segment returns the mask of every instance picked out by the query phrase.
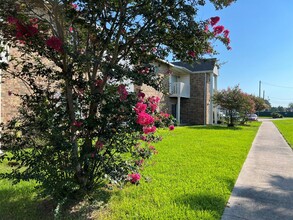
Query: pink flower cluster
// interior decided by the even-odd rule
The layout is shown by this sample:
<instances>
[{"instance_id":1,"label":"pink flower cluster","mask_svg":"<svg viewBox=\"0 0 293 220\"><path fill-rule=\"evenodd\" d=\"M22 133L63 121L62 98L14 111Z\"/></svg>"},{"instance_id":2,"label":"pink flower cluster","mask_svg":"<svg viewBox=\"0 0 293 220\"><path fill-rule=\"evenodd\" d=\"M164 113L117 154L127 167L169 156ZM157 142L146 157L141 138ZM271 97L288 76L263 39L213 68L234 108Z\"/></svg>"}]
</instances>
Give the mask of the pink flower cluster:
<instances>
[{"instance_id":1,"label":"pink flower cluster","mask_svg":"<svg viewBox=\"0 0 293 220\"><path fill-rule=\"evenodd\" d=\"M104 143L103 142L98 140L97 142L96 140L95 147L98 149L102 149L104 145Z\"/></svg>"},{"instance_id":2,"label":"pink flower cluster","mask_svg":"<svg viewBox=\"0 0 293 220\"><path fill-rule=\"evenodd\" d=\"M147 107L147 104L145 104L142 102L138 102L135 107L134 109L137 114L141 113L146 111Z\"/></svg>"},{"instance_id":3,"label":"pink flower cluster","mask_svg":"<svg viewBox=\"0 0 293 220\"><path fill-rule=\"evenodd\" d=\"M154 126L155 119L151 114L155 112L158 107L158 104L161 98L152 96L145 100L145 94L139 91L138 96L139 101L136 105L134 109L137 115L137 119L136 121L138 124L143 126L143 130L144 134L155 133L156 129L156 126ZM146 112L148 111L149 113Z\"/></svg>"},{"instance_id":4,"label":"pink flower cluster","mask_svg":"<svg viewBox=\"0 0 293 220\"><path fill-rule=\"evenodd\" d=\"M187 54L193 58L196 57L196 53L193 51L188 51Z\"/></svg>"},{"instance_id":5,"label":"pink flower cluster","mask_svg":"<svg viewBox=\"0 0 293 220\"><path fill-rule=\"evenodd\" d=\"M128 93L126 89L126 86L122 84L118 86L118 92L120 96L120 101L123 101L127 99Z\"/></svg>"},{"instance_id":6,"label":"pink flower cluster","mask_svg":"<svg viewBox=\"0 0 293 220\"><path fill-rule=\"evenodd\" d=\"M228 46L230 43L229 32L230 34L229 30L225 30L225 27L221 25L216 26L219 21L220 21L220 17L216 16L217 17L211 17L209 23L212 27L213 28L213 32L214 36L219 36L217 35L224 34L222 35L225 39L225 43L226 42ZM205 32L209 32L209 27L210 26L206 25L205 30ZM231 48L230 46L226 47L230 50Z\"/></svg>"},{"instance_id":7,"label":"pink flower cluster","mask_svg":"<svg viewBox=\"0 0 293 220\"><path fill-rule=\"evenodd\" d=\"M155 111L158 107L159 101L160 103L160 99L159 97L155 97L153 96L148 98L149 106L151 110L151 112L155 112Z\"/></svg>"},{"instance_id":8,"label":"pink flower cluster","mask_svg":"<svg viewBox=\"0 0 293 220\"><path fill-rule=\"evenodd\" d=\"M154 118L152 116L145 112L140 112L140 114L139 112L137 116L137 120L136 122L141 125L144 126L148 126L154 123Z\"/></svg>"},{"instance_id":9,"label":"pink flower cluster","mask_svg":"<svg viewBox=\"0 0 293 220\"><path fill-rule=\"evenodd\" d=\"M140 174L138 173L131 173L133 174L129 174L128 177L129 181L133 184L134 184L138 183L141 178Z\"/></svg>"},{"instance_id":10,"label":"pink flower cluster","mask_svg":"<svg viewBox=\"0 0 293 220\"><path fill-rule=\"evenodd\" d=\"M54 36L50 37L48 40L47 38L46 44L49 48L53 49L58 52L62 53L63 51L63 43L58 37Z\"/></svg>"},{"instance_id":11,"label":"pink flower cluster","mask_svg":"<svg viewBox=\"0 0 293 220\"><path fill-rule=\"evenodd\" d=\"M37 25L38 19L36 18L30 19L29 24L25 24L17 19L18 18L12 17L11 16L7 18L8 23L11 25L15 25L16 29L16 38L23 41L28 39L29 38L33 37L38 34L38 23Z\"/></svg>"},{"instance_id":12,"label":"pink flower cluster","mask_svg":"<svg viewBox=\"0 0 293 220\"><path fill-rule=\"evenodd\" d=\"M83 123L82 121L75 121L71 124L74 126L79 128L80 127L84 124Z\"/></svg>"},{"instance_id":13,"label":"pink flower cluster","mask_svg":"<svg viewBox=\"0 0 293 220\"><path fill-rule=\"evenodd\" d=\"M150 72L150 68L146 67L145 67L139 70L140 75L141 74L148 74Z\"/></svg>"},{"instance_id":14,"label":"pink flower cluster","mask_svg":"<svg viewBox=\"0 0 293 220\"><path fill-rule=\"evenodd\" d=\"M156 127L154 126L150 126L152 127L143 127L143 132L146 134L151 133L155 133L156 129Z\"/></svg>"}]
</instances>

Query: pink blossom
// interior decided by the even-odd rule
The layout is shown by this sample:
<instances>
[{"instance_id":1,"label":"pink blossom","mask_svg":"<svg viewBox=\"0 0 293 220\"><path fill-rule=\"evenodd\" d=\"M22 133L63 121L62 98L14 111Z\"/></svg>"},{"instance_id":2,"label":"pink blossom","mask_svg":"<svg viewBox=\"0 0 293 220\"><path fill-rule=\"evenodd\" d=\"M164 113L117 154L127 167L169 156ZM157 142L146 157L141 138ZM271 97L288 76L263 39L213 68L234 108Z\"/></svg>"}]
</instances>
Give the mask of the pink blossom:
<instances>
[{"instance_id":1,"label":"pink blossom","mask_svg":"<svg viewBox=\"0 0 293 220\"><path fill-rule=\"evenodd\" d=\"M217 24L219 22L220 18L221 17L215 16L217 17L211 17L210 20L210 24L213 26Z\"/></svg>"},{"instance_id":2,"label":"pink blossom","mask_svg":"<svg viewBox=\"0 0 293 220\"><path fill-rule=\"evenodd\" d=\"M156 127L154 126L150 126L152 127L143 127L143 130L144 134L154 133L156 131Z\"/></svg>"},{"instance_id":3,"label":"pink blossom","mask_svg":"<svg viewBox=\"0 0 293 220\"><path fill-rule=\"evenodd\" d=\"M121 85L118 86L118 92L120 96L120 100L123 101L127 99L128 93L126 89L126 86L121 84Z\"/></svg>"},{"instance_id":4,"label":"pink blossom","mask_svg":"<svg viewBox=\"0 0 293 220\"><path fill-rule=\"evenodd\" d=\"M196 55L197 54L193 51L188 51L188 55L194 58Z\"/></svg>"},{"instance_id":5,"label":"pink blossom","mask_svg":"<svg viewBox=\"0 0 293 220\"><path fill-rule=\"evenodd\" d=\"M146 141L146 137L145 136L141 136L140 138L142 141Z\"/></svg>"},{"instance_id":6,"label":"pink blossom","mask_svg":"<svg viewBox=\"0 0 293 220\"><path fill-rule=\"evenodd\" d=\"M137 114L142 112L146 112L145 111L147 107L147 105L141 102L138 102L135 107L134 109Z\"/></svg>"},{"instance_id":7,"label":"pink blossom","mask_svg":"<svg viewBox=\"0 0 293 220\"><path fill-rule=\"evenodd\" d=\"M171 116L167 113L161 112L160 115L165 118L169 118Z\"/></svg>"},{"instance_id":8,"label":"pink blossom","mask_svg":"<svg viewBox=\"0 0 293 220\"><path fill-rule=\"evenodd\" d=\"M19 22L17 22L16 25L16 30L17 30L16 34L16 38L21 39L27 38L28 37L32 37L36 35L37 33L38 35L38 29L35 27L31 25L24 25Z\"/></svg>"},{"instance_id":9,"label":"pink blossom","mask_svg":"<svg viewBox=\"0 0 293 220\"><path fill-rule=\"evenodd\" d=\"M97 87L101 87L103 83L103 80L99 79L97 79L95 83L96 88Z\"/></svg>"},{"instance_id":10,"label":"pink blossom","mask_svg":"<svg viewBox=\"0 0 293 220\"><path fill-rule=\"evenodd\" d=\"M150 103L149 105L151 109L152 112L156 112L154 111L156 110L158 106L156 104Z\"/></svg>"},{"instance_id":11,"label":"pink blossom","mask_svg":"<svg viewBox=\"0 0 293 220\"><path fill-rule=\"evenodd\" d=\"M149 146L149 149L153 151L156 150L154 146Z\"/></svg>"},{"instance_id":12,"label":"pink blossom","mask_svg":"<svg viewBox=\"0 0 293 220\"><path fill-rule=\"evenodd\" d=\"M142 160L135 161L135 164L138 166L142 166L143 162L144 164L144 159L140 159Z\"/></svg>"},{"instance_id":13,"label":"pink blossom","mask_svg":"<svg viewBox=\"0 0 293 220\"><path fill-rule=\"evenodd\" d=\"M14 17L10 16L7 18L7 22L10 24L17 24L18 23L18 19Z\"/></svg>"},{"instance_id":14,"label":"pink blossom","mask_svg":"<svg viewBox=\"0 0 293 220\"><path fill-rule=\"evenodd\" d=\"M83 125L83 122L79 121L75 121L71 124L74 126L79 128L80 127Z\"/></svg>"},{"instance_id":15,"label":"pink blossom","mask_svg":"<svg viewBox=\"0 0 293 220\"><path fill-rule=\"evenodd\" d=\"M148 100L150 103L154 104L158 104L160 102L160 98L159 97L151 96L153 97L149 97Z\"/></svg>"},{"instance_id":16,"label":"pink blossom","mask_svg":"<svg viewBox=\"0 0 293 220\"><path fill-rule=\"evenodd\" d=\"M229 32L230 34L229 30L224 30L223 33L225 38L228 38Z\"/></svg>"},{"instance_id":17,"label":"pink blossom","mask_svg":"<svg viewBox=\"0 0 293 220\"><path fill-rule=\"evenodd\" d=\"M140 70L139 71L140 74L148 74L150 70L150 68L146 67Z\"/></svg>"},{"instance_id":18,"label":"pink blossom","mask_svg":"<svg viewBox=\"0 0 293 220\"><path fill-rule=\"evenodd\" d=\"M35 24L38 22L38 18L31 18L30 21L30 23Z\"/></svg>"},{"instance_id":19,"label":"pink blossom","mask_svg":"<svg viewBox=\"0 0 293 220\"><path fill-rule=\"evenodd\" d=\"M73 3L71 3L71 7L76 10L77 10L78 6L77 4Z\"/></svg>"},{"instance_id":20,"label":"pink blossom","mask_svg":"<svg viewBox=\"0 0 293 220\"><path fill-rule=\"evenodd\" d=\"M145 93L144 93L140 91L139 91L138 95L137 95L139 100L142 101L143 101L143 100L145 97Z\"/></svg>"},{"instance_id":21,"label":"pink blossom","mask_svg":"<svg viewBox=\"0 0 293 220\"><path fill-rule=\"evenodd\" d=\"M74 29L71 25L69 28L70 33L71 32L75 31L74 30Z\"/></svg>"},{"instance_id":22,"label":"pink blossom","mask_svg":"<svg viewBox=\"0 0 293 220\"><path fill-rule=\"evenodd\" d=\"M101 149L103 148L104 144L103 142L98 140L97 142L96 140L95 146L96 148Z\"/></svg>"},{"instance_id":23,"label":"pink blossom","mask_svg":"<svg viewBox=\"0 0 293 220\"><path fill-rule=\"evenodd\" d=\"M63 47L62 49L63 43L58 37L53 36L51 37L48 39L47 38L46 44L48 47L53 49L57 51L58 52L63 52Z\"/></svg>"},{"instance_id":24,"label":"pink blossom","mask_svg":"<svg viewBox=\"0 0 293 220\"><path fill-rule=\"evenodd\" d=\"M174 125L170 125L169 128L170 131L174 130L175 126L174 128Z\"/></svg>"},{"instance_id":25,"label":"pink blossom","mask_svg":"<svg viewBox=\"0 0 293 220\"><path fill-rule=\"evenodd\" d=\"M217 26L213 28L214 30L214 34L216 35L221 34L224 30L224 26Z\"/></svg>"},{"instance_id":26,"label":"pink blossom","mask_svg":"<svg viewBox=\"0 0 293 220\"><path fill-rule=\"evenodd\" d=\"M154 118L150 115L144 112L140 112L142 113L139 113L137 117L137 121L136 122L141 125L144 126L150 125L150 124L154 123Z\"/></svg>"},{"instance_id":27,"label":"pink blossom","mask_svg":"<svg viewBox=\"0 0 293 220\"><path fill-rule=\"evenodd\" d=\"M128 175L129 179L132 184L138 183L141 177L139 173L133 173Z\"/></svg>"},{"instance_id":28,"label":"pink blossom","mask_svg":"<svg viewBox=\"0 0 293 220\"><path fill-rule=\"evenodd\" d=\"M209 30L209 26L207 25L205 25L205 27L204 31L207 33Z\"/></svg>"}]
</instances>

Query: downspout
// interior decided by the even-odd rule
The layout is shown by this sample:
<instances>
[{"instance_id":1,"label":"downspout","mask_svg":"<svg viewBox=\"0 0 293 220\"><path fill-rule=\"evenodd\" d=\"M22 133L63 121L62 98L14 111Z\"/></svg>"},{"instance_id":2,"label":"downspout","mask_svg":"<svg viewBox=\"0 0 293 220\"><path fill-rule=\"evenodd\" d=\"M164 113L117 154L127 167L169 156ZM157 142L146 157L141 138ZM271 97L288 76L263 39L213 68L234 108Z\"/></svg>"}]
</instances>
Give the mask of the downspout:
<instances>
[{"instance_id":1,"label":"downspout","mask_svg":"<svg viewBox=\"0 0 293 220\"><path fill-rule=\"evenodd\" d=\"M206 104L207 106L206 95L207 97L206 92L207 87L206 84L207 80L206 77L206 73L204 73L204 125L206 125Z\"/></svg>"}]
</instances>

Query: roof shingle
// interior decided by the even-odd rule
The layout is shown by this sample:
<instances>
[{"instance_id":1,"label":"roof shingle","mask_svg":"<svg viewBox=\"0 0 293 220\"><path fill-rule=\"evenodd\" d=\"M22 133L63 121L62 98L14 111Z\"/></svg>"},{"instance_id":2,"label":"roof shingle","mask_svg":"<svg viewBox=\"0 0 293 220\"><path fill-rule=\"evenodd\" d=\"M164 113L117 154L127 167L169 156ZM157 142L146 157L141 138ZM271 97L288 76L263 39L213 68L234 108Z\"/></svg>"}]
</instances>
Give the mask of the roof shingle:
<instances>
[{"instance_id":1,"label":"roof shingle","mask_svg":"<svg viewBox=\"0 0 293 220\"><path fill-rule=\"evenodd\" d=\"M173 65L186 68L187 69L192 72L212 71L213 71L216 64L216 58L212 58L210 59L203 59L196 61L192 64L185 63L178 61L180 62L171 62Z\"/></svg>"}]
</instances>

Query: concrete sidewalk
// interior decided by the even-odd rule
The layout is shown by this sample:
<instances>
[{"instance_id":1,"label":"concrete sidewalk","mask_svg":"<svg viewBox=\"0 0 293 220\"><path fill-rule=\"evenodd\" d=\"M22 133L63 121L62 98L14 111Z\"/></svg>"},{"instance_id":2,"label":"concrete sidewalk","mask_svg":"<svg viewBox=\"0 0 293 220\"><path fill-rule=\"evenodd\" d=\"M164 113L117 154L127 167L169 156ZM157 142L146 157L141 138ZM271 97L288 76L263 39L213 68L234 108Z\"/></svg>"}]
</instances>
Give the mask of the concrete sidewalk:
<instances>
[{"instance_id":1,"label":"concrete sidewalk","mask_svg":"<svg viewBox=\"0 0 293 220\"><path fill-rule=\"evenodd\" d=\"M248 220L293 220L293 152L275 126L271 121L263 121L263 122L255 138L250 151L234 187L232 194L228 202L221 220L239 220L243 219Z\"/></svg>"}]
</instances>

